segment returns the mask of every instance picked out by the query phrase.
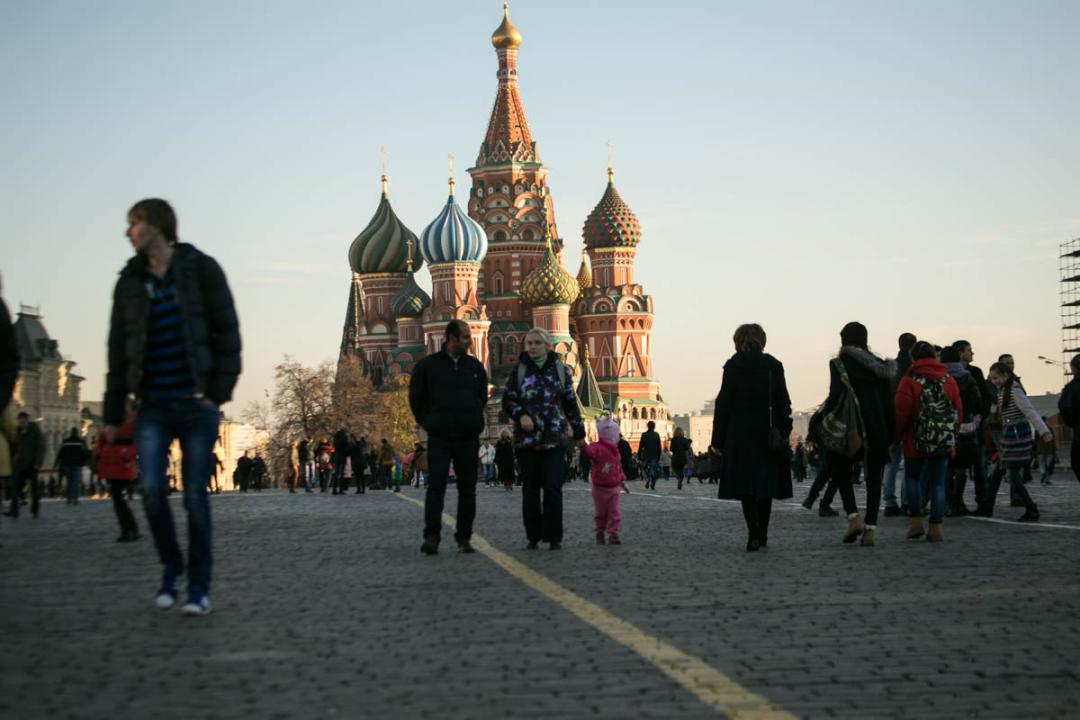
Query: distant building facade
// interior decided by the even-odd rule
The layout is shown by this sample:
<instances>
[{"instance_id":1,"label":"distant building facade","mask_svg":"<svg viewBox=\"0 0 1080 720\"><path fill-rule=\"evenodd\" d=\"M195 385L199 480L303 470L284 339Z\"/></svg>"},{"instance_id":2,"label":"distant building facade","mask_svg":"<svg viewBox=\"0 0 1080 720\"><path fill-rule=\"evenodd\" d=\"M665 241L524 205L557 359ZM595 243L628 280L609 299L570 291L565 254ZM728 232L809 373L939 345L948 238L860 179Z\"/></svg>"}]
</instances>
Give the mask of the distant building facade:
<instances>
[{"instance_id":1,"label":"distant building facade","mask_svg":"<svg viewBox=\"0 0 1080 720\"><path fill-rule=\"evenodd\" d=\"M18 410L27 412L33 421L37 422L45 437L45 466L50 469L60 446L73 427L83 432L83 426L80 401L81 383L85 379L74 372L76 362L63 356L59 350L59 343L50 336L44 324L44 317L38 307L23 305L19 310L14 327L16 343L20 357L20 367L14 397Z\"/></svg>"}]
</instances>

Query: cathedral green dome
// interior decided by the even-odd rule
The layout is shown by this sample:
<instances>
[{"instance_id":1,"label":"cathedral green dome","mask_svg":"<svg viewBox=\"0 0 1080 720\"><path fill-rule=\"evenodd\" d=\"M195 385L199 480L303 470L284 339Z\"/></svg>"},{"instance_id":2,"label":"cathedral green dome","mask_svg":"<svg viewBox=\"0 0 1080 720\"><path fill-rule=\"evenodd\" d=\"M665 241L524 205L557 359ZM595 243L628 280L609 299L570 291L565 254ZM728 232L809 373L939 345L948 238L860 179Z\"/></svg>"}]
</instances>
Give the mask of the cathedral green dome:
<instances>
[{"instance_id":1,"label":"cathedral green dome","mask_svg":"<svg viewBox=\"0 0 1080 720\"><path fill-rule=\"evenodd\" d=\"M527 304L533 307L562 304L569 305L577 299L580 289L577 280L560 265L552 249L550 234L546 242L545 254L539 265L523 280L521 294Z\"/></svg>"}]
</instances>

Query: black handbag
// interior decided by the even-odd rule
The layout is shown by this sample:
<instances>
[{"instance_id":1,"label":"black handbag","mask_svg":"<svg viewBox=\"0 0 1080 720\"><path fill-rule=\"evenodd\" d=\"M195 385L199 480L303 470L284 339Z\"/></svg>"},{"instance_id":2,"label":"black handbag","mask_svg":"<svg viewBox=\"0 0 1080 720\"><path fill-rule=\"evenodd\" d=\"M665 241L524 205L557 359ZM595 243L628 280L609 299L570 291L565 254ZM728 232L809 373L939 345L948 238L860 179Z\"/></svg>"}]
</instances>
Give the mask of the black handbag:
<instances>
[{"instance_id":1,"label":"black handbag","mask_svg":"<svg viewBox=\"0 0 1080 720\"><path fill-rule=\"evenodd\" d=\"M786 459L790 459L791 451L789 440L773 422L773 405L772 382L772 375L771 370L768 370L769 416L769 429L766 442L769 452Z\"/></svg>"}]
</instances>

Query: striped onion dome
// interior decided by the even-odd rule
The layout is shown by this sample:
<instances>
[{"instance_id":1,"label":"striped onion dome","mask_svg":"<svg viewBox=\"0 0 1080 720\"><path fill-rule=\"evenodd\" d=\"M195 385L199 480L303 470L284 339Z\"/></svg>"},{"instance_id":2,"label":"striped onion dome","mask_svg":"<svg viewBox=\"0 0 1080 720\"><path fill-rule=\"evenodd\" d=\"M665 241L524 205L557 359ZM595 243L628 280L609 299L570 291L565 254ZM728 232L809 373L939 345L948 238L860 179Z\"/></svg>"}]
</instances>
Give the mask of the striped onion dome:
<instances>
[{"instance_id":1,"label":"striped onion dome","mask_svg":"<svg viewBox=\"0 0 1080 720\"><path fill-rule=\"evenodd\" d=\"M593 284L591 272L586 260L586 254L583 249L581 264L576 279L580 288L583 290Z\"/></svg>"},{"instance_id":2,"label":"striped onion dome","mask_svg":"<svg viewBox=\"0 0 1080 720\"><path fill-rule=\"evenodd\" d=\"M619 195L613 184L613 171L608 168L608 186L601 200L587 218L583 228L584 241L587 248L635 247L640 239L640 225L635 215Z\"/></svg>"},{"instance_id":3,"label":"striped onion dome","mask_svg":"<svg viewBox=\"0 0 1080 720\"><path fill-rule=\"evenodd\" d=\"M422 262L422 257L417 247L416 235L398 219L389 202L387 190L387 179L384 175L381 180L382 184L382 196L376 212L366 227L353 241L348 252L349 261L353 272L363 275L379 273L403 273L407 271L410 238L414 249L412 260L414 267L418 268Z\"/></svg>"},{"instance_id":4,"label":"striped onion dome","mask_svg":"<svg viewBox=\"0 0 1080 720\"><path fill-rule=\"evenodd\" d=\"M468 216L455 201L453 180L451 177L449 197L441 212L422 232L420 242L420 249L424 259L431 265L438 264L460 262L480 263L486 255L488 244L486 235L482 227Z\"/></svg>"},{"instance_id":5,"label":"striped onion dome","mask_svg":"<svg viewBox=\"0 0 1080 720\"><path fill-rule=\"evenodd\" d=\"M414 273L409 272L403 287L390 299L390 310L394 318L419 318L425 309L430 306L431 300L425 291L416 284Z\"/></svg>"},{"instance_id":6,"label":"striped onion dome","mask_svg":"<svg viewBox=\"0 0 1080 720\"><path fill-rule=\"evenodd\" d=\"M580 292L577 280L561 266L552 249L550 233L546 240L545 254L539 265L527 275L522 284L521 296L528 305L534 307L563 304L568 305L576 300Z\"/></svg>"}]
</instances>

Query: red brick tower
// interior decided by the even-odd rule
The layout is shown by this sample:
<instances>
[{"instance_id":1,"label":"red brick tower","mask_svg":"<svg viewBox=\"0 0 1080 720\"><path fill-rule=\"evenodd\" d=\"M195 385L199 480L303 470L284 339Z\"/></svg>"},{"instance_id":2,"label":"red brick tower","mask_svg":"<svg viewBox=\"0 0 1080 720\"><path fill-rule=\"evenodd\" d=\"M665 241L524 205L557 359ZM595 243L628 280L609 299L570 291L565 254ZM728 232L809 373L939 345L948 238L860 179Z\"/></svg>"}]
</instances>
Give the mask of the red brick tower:
<instances>
[{"instance_id":1,"label":"red brick tower","mask_svg":"<svg viewBox=\"0 0 1080 720\"><path fill-rule=\"evenodd\" d=\"M475 166L468 170L472 178L472 187L467 205L469 215L483 227L488 240L488 251L480 269L478 290L490 318L490 364L494 385L499 386L521 349L524 334L532 324L531 310L521 297L522 282L541 262L544 256L546 235L550 232L555 252L560 255L562 246L555 224L553 205L547 184L548 170L541 164L518 91L517 53L522 40L520 32L509 20L508 7L504 2L504 19L492 36L499 63L497 93L487 129Z\"/></svg>"},{"instance_id":2,"label":"red brick tower","mask_svg":"<svg viewBox=\"0 0 1080 720\"><path fill-rule=\"evenodd\" d=\"M609 167L607 188L602 198L586 220L583 230L584 242L591 261L591 283L583 288L572 310L579 342L610 408L620 420L624 436L634 445L649 420L655 421L660 436L669 436L671 430L668 409L662 398L658 381L654 378L651 358L652 300L634 280L634 262L641 231L637 218L615 189L612 171Z\"/></svg>"}]
</instances>

